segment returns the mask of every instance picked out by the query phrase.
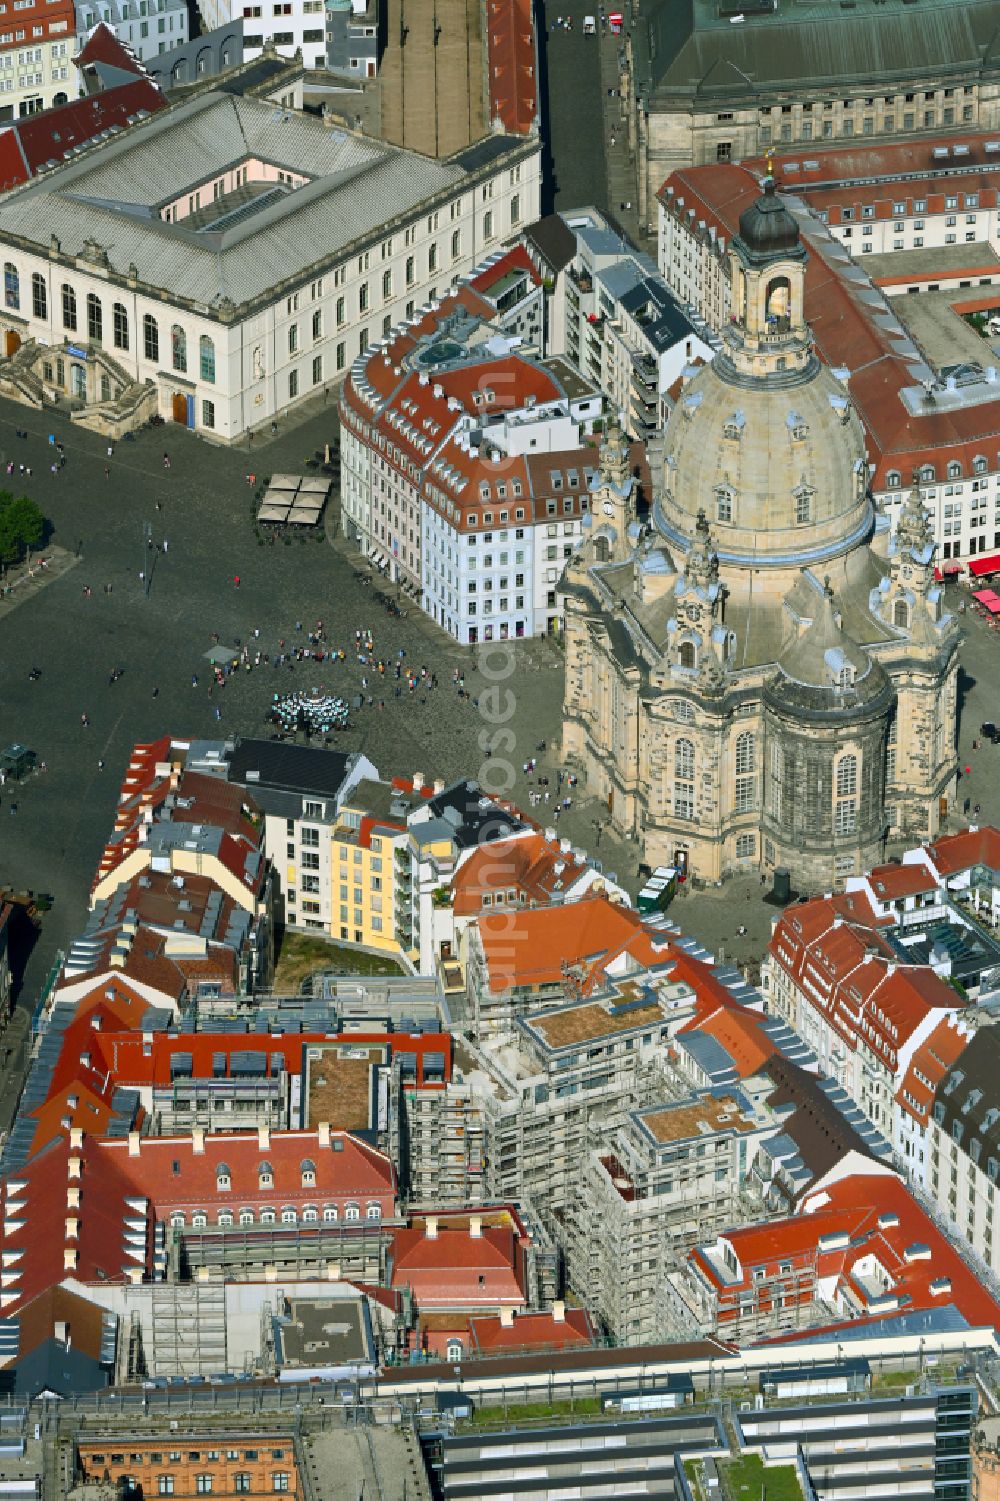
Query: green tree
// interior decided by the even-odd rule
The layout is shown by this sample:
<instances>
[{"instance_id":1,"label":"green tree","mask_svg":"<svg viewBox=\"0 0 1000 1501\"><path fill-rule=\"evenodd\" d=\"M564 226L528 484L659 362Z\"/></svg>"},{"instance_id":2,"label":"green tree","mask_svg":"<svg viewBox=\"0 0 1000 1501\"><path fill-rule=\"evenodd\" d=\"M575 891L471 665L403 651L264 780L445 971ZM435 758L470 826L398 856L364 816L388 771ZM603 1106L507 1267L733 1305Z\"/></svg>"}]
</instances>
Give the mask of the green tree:
<instances>
[{"instance_id":1,"label":"green tree","mask_svg":"<svg viewBox=\"0 0 1000 1501\"><path fill-rule=\"evenodd\" d=\"M23 558L26 548L39 546L43 539L45 528L44 517L38 505L27 496L15 497L10 491L0 491L0 561L7 564L18 562Z\"/></svg>"}]
</instances>

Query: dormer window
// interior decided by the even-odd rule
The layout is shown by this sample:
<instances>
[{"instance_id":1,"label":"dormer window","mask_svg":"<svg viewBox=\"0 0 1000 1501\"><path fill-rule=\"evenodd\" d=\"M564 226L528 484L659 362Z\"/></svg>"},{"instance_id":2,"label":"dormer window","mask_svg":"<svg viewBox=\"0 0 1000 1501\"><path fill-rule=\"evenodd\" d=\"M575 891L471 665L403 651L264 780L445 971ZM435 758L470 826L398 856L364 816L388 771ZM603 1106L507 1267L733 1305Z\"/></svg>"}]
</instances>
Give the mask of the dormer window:
<instances>
[{"instance_id":1,"label":"dormer window","mask_svg":"<svg viewBox=\"0 0 1000 1501\"><path fill-rule=\"evenodd\" d=\"M348 1203L345 1208L344 1216L346 1221L351 1222L355 1222L359 1221L361 1217L359 1205L356 1203Z\"/></svg>"},{"instance_id":2,"label":"dormer window","mask_svg":"<svg viewBox=\"0 0 1000 1501\"><path fill-rule=\"evenodd\" d=\"M272 1166L269 1162L265 1161L259 1164L258 1171L258 1186L261 1190L273 1188L274 1184L273 1170Z\"/></svg>"},{"instance_id":3,"label":"dormer window","mask_svg":"<svg viewBox=\"0 0 1000 1501\"><path fill-rule=\"evenodd\" d=\"M218 1163L216 1170L216 1190L222 1192L231 1190L231 1174L229 1166L224 1163Z\"/></svg>"},{"instance_id":4,"label":"dormer window","mask_svg":"<svg viewBox=\"0 0 1000 1501\"><path fill-rule=\"evenodd\" d=\"M304 1159L300 1165L301 1177L301 1183L303 1187L308 1187L315 1186L316 1180L316 1170L315 1163L309 1159Z\"/></svg>"},{"instance_id":5,"label":"dormer window","mask_svg":"<svg viewBox=\"0 0 1000 1501\"><path fill-rule=\"evenodd\" d=\"M893 470L888 472L886 479L887 488L895 489L901 486L901 473Z\"/></svg>"}]
</instances>

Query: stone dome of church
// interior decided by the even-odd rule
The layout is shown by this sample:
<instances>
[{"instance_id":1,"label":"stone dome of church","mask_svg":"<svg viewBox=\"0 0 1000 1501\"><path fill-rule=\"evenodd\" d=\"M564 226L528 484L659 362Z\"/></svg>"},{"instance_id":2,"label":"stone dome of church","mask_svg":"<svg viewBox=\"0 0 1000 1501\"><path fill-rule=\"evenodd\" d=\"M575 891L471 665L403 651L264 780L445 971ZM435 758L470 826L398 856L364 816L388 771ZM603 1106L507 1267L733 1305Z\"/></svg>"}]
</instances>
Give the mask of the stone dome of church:
<instances>
[{"instance_id":1,"label":"stone dome of church","mask_svg":"<svg viewBox=\"0 0 1000 1501\"><path fill-rule=\"evenodd\" d=\"M866 494L865 442L862 427L842 383L814 358L792 378L743 379L723 351L686 383L664 430L664 462L655 516L658 527L671 543L684 549L693 541L699 511L706 511L723 566L807 566L845 553L865 539L872 517Z\"/></svg>"}]
</instances>

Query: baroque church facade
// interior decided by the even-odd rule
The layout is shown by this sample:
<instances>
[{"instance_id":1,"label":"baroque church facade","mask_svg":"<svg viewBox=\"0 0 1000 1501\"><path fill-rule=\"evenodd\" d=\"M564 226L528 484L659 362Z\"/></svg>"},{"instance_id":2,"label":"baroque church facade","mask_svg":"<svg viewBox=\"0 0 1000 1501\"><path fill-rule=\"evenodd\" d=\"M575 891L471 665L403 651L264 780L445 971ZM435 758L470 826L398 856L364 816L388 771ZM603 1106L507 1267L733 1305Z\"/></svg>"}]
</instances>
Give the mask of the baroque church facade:
<instances>
[{"instance_id":1,"label":"baroque church facade","mask_svg":"<svg viewBox=\"0 0 1000 1501\"><path fill-rule=\"evenodd\" d=\"M881 861L889 838L926 839L937 834L955 798L958 627L935 580L931 526L918 489L906 501L894 538L869 498L864 432L846 387L815 355L802 309L806 252L770 178L731 243L734 316L717 357L686 382L665 429L649 525L639 528L625 444L614 428L607 433L588 537L564 573L566 671L563 754L591 792L605 799L615 829L638 840L646 863L678 865L700 880L717 881L735 873L788 867L798 889L830 889Z\"/></svg>"}]
</instances>

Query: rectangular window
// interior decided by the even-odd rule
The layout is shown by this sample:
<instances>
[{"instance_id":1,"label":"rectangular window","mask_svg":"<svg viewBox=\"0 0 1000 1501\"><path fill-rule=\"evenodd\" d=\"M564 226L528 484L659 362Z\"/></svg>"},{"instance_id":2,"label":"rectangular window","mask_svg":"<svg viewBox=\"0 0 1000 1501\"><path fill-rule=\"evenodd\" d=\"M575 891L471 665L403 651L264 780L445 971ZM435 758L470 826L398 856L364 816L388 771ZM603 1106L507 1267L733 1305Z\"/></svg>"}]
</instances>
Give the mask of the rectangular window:
<instances>
[{"instance_id":1,"label":"rectangular window","mask_svg":"<svg viewBox=\"0 0 1000 1501\"><path fill-rule=\"evenodd\" d=\"M209 429L215 429L215 409L214 402L206 399L202 401L202 427Z\"/></svg>"},{"instance_id":2,"label":"rectangular window","mask_svg":"<svg viewBox=\"0 0 1000 1501\"><path fill-rule=\"evenodd\" d=\"M290 401L298 396L299 388L299 378L297 369L289 372L288 383L288 393Z\"/></svg>"},{"instance_id":3,"label":"rectangular window","mask_svg":"<svg viewBox=\"0 0 1000 1501\"><path fill-rule=\"evenodd\" d=\"M322 382L323 376L323 360L322 356L318 355L312 359L312 384L316 385Z\"/></svg>"}]
</instances>

